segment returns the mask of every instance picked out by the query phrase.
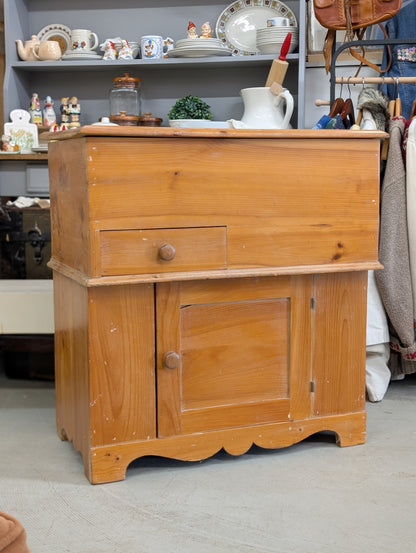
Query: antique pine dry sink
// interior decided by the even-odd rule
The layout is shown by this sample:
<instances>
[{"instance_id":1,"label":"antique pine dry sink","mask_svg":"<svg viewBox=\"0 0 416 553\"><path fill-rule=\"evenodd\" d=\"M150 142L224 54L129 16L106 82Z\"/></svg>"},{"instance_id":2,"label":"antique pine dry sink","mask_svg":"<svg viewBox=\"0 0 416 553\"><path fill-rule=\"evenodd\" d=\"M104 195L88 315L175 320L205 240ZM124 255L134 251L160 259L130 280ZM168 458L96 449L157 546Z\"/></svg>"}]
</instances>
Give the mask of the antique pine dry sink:
<instances>
[{"instance_id":1,"label":"antique pine dry sink","mask_svg":"<svg viewBox=\"0 0 416 553\"><path fill-rule=\"evenodd\" d=\"M172 128L88 126L56 134L49 146L52 238L52 266L54 279L57 428L62 439L69 439L82 454L86 475L93 484L124 479L128 463L147 454L192 461L207 458L223 448L232 455L241 455L254 444L264 448L286 447L324 429L334 432L341 447L365 442L365 351L367 270L378 268L379 169L380 140L385 134L375 131L179 129Z\"/></svg>"}]
</instances>

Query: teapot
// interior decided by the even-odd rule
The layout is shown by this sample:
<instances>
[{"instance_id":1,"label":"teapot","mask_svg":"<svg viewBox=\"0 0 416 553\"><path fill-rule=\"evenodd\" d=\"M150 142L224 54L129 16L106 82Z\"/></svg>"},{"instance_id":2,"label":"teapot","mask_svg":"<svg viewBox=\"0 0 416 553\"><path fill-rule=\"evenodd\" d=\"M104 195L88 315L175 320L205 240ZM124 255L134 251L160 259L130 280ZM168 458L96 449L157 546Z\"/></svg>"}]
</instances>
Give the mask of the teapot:
<instances>
[{"instance_id":1,"label":"teapot","mask_svg":"<svg viewBox=\"0 0 416 553\"><path fill-rule=\"evenodd\" d=\"M277 95L271 92L270 87L255 87L251 88L245 88L240 91L244 104L244 112L240 122L232 119L227 122L234 128L269 129L282 129L291 128L290 119L293 113L294 105L294 101L292 96L288 90L284 89Z\"/></svg>"},{"instance_id":2,"label":"teapot","mask_svg":"<svg viewBox=\"0 0 416 553\"><path fill-rule=\"evenodd\" d=\"M21 60L26 61L35 61L38 59L35 54L35 47L39 45L40 42L36 35L32 35L30 40L25 41L24 46L22 41L19 39L16 40L18 54Z\"/></svg>"}]
</instances>

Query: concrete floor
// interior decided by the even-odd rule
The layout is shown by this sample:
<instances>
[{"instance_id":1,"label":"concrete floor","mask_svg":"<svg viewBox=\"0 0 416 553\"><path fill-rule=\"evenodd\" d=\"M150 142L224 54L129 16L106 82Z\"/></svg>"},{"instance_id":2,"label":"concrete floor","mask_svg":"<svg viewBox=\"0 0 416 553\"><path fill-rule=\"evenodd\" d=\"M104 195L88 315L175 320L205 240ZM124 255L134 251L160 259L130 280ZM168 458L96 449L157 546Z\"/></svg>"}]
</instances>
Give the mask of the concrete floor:
<instances>
[{"instance_id":1,"label":"concrete floor","mask_svg":"<svg viewBox=\"0 0 416 553\"><path fill-rule=\"evenodd\" d=\"M139 459L128 469L126 481L93 486L85 478L80 456L68 442L61 442L55 433L54 384L11 380L1 376L0 384L0 509L18 518L26 529L31 553L388 553L416 553L416 378L411 376L402 381L392 383L383 401L377 404L367 404L368 420L366 445L340 448L335 445L333 436L322 434L288 448L271 451L254 448L240 458L221 453L203 462L190 463L154 458Z\"/></svg>"}]
</instances>

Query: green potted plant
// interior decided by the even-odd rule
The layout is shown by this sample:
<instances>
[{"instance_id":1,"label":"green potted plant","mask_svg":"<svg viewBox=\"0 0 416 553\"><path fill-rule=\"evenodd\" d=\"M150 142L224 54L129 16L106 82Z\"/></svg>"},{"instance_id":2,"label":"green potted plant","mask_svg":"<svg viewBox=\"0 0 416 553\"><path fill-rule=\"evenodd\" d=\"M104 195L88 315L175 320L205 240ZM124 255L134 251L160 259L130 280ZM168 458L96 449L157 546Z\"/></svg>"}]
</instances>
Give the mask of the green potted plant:
<instances>
[{"instance_id":1,"label":"green potted plant","mask_svg":"<svg viewBox=\"0 0 416 553\"><path fill-rule=\"evenodd\" d=\"M204 122L211 121L213 117L209 105L197 96L187 95L177 100L170 110L168 115L170 126L202 127L204 126Z\"/></svg>"}]
</instances>

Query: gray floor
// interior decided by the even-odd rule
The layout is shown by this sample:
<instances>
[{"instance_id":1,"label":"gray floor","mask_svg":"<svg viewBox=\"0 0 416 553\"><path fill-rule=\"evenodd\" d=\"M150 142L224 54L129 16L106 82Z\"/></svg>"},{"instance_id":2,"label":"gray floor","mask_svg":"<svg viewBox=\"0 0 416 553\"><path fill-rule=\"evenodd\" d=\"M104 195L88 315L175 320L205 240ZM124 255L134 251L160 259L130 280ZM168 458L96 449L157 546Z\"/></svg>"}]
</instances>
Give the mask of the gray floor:
<instances>
[{"instance_id":1,"label":"gray floor","mask_svg":"<svg viewBox=\"0 0 416 553\"><path fill-rule=\"evenodd\" d=\"M332 436L324 434L285 449L267 451L254 448L239 458L220 453L202 463L187 463L164 459L148 458L137 461L128 469L126 481L94 486L85 479L80 456L68 442L61 442L55 433L54 390L51 383L8 380L3 375L0 379L0 509L18 518L26 528L31 553L288 553L416 553L416 379L413 375L404 381L392 383L384 400L377 404L367 404L368 418L366 445L344 448L336 447Z\"/></svg>"}]
</instances>

